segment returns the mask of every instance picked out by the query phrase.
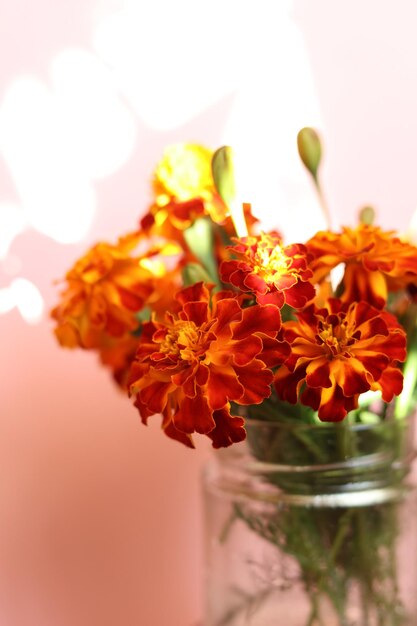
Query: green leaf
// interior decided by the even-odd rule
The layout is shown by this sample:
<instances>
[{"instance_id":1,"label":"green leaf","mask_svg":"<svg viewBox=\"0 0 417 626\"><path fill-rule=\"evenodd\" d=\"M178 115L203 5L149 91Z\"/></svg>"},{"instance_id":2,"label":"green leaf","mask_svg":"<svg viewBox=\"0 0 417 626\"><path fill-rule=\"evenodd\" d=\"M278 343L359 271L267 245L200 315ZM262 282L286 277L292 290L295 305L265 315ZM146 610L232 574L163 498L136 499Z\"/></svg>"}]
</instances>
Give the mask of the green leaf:
<instances>
[{"instance_id":1,"label":"green leaf","mask_svg":"<svg viewBox=\"0 0 417 626\"><path fill-rule=\"evenodd\" d=\"M201 281L205 283L211 283L212 281L210 277L207 273L202 266L196 263L189 263L183 268L182 275L184 286L189 286Z\"/></svg>"},{"instance_id":2,"label":"green leaf","mask_svg":"<svg viewBox=\"0 0 417 626\"><path fill-rule=\"evenodd\" d=\"M184 237L190 250L197 259L201 262L206 273L209 277L209 281L219 284L218 270L217 263L214 254L213 227L211 220L204 218L199 218L188 228L184 232Z\"/></svg>"},{"instance_id":3,"label":"green leaf","mask_svg":"<svg viewBox=\"0 0 417 626\"><path fill-rule=\"evenodd\" d=\"M151 317L151 308L147 306L143 307L140 311L136 313L136 319L141 323L147 321L149 321Z\"/></svg>"}]
</instances>

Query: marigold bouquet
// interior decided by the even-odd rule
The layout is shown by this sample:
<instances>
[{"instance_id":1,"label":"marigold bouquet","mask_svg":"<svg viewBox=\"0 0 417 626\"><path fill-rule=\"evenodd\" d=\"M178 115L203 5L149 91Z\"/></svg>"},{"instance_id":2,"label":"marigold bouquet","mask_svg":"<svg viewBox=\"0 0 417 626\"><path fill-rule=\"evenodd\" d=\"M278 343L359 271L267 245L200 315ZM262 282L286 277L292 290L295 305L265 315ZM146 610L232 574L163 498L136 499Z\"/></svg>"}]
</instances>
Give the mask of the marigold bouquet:
<instances>
[{"instance_id":1,"label":"marigold bouquet","mask_svg":"<svg viewBox=\"0 0 417 626\"><path fill-rule=\"evenodd\" d=\"M413 363L417 298L417 247L369 222L369 209L356 227L344 227L341 232L320 231L307 242L285 245L279 232L261 232L248 204L240 215L235 204L230 150L224 147L214 153L199 145L178 145L168 148L155 171L153 185L155 198L137 230L119 238L116 244L98 243L66 274L67 287L52 314L57 323L55 333L61 345L97 351L103 364L111 369L117 383L135 397L135 404L144 422L153 414L162 414L165 434L193 447L193 432L209 436L215 447L227 446L245 438L243 418L233 415L232 405L259 405L274 392L280 401L311 407L321 421L339 421L358 406L362 393L378 391L386 407L402 392L404 374L408 383L398 404L403 415L414 405L415 380ZM300 154L317 182L318 139L311 129L304 129L299 136ZM332 286L332 270L342 264L345 272L337 286Z\"/></svg>"},{"instance_id":2,"label":"marigold bouquet","mask_svg":"<svg viewBox=\"0 0 417 626\"><path fill-rule=\"evenodd\" d=\"M192 448L196 433L210 437L214 448L227 447L246 439L245 423L252 419L295 421L309 424L382 422L406 417L416 405L417 248L412 242L374 224L374 213L369 207L361 211L358 225L319 232L304 243L285 243L279 231L263 232L249 205L238 201L235 187L231 149L223 147L214 152L200 145L184 144L167 148L152 177L154 199L136 230L120 237L115 244L97 243L68 271L60 302L51 313L56 323L55 333L61 345L96 351L103 365L109 368L119 386L131 396L144 424L152 415L161 415L164 434ZM327 220L328 214L318 175L322 147L314 129L304 128L298 135L299 153L316 186ZM294 513L285 530L287 549L302 563L301 545L291 547L290 528L295 523ZM322 583L322 590L339 607L341 590L336 595ZM331 519L334 535L325 542L335 542L339 522ZM261 456L260 441L251 440L252 451ZM347 569L346 555L334 566ZM253 524L241 509L234 514ZM367 570L366 577L371 583L377 572ZM346 439L337 438L346 454ZM401 624L400 620L374 623ZM303 523L307 533L311 520ZM314 441L306 442L309 451Z\"/></svg>"}]
</instances>

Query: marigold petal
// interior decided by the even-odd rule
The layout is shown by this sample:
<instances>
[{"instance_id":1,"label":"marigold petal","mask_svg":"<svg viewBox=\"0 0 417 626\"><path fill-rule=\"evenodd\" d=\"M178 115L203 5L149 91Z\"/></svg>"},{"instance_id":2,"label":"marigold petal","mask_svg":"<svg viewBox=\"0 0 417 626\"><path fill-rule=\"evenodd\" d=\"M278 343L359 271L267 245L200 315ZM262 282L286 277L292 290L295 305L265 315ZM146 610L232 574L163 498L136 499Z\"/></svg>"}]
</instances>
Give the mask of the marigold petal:
<instances>
[{"instance_id":1,"label":"marigold petal","mask_svg":"<svg viewBox=\"0 0 417 626\"><path fill-rule=\"evenodd\" d=\"M306 366L297 368L294 372L291 372L286 365L282 365L275 374L274 381L274 385L277 393L280 398L287 401L292 404L296 404L298 400L298 394L305 376Z\"/></svg>"},{"instance_id":2,"label":"marigold petal","mask_svg":"<svg viewBox=\"0 0 417 626\"><path fill-rule=\"evenodd\" d=\"M118 285L117 288L120 298L121 304L128 309L132 311L138 311L142 308L144 304L145 298L131 290L121 287L123 286ZM152 290L149 288L146 295L150 294Z\"/></svg>"},{"instance_id":3,"label":"marigold petal","mask_svg":"<svg viewBox=\"0 0 417 626\"><path fill-rule=\"evenodd\" d=\"M76 328L69 322L64 322L56 327L54 330L55 335L57 338L61 346L71 348L82 345L80 338L79 333Z\"/></svg>"},{"instance_id":4,"label":"marigold petal","mask_svg":"<svg viewBox=\"0 0 417 626\"><path fill-rule=\"evenodd\" d=\"M138 410L143 424L147 425L148 418L154 414L153 412L149 410L147 406L141 402L140 396L136 396L135 400L133 404Z\"/></svg>"},{"instance_id":5,"label":"marigold petal","mask_svg":"<svg viewBox=\"0 0 417 626\"><path fill-rule=\"evenodd\" d=\"M196 381L198 385L202 387L207 383L209 376L209 370L208 366L203 363L199 363L196 373Z\"/></svg>"},{"instance_id":6,"label":"marigold petal","mask_svg":"<svg viewBox=\"0 0 417 626\"><path fill-rule=\"evenodd\" d=\"M305 306L315 295L315 288L311 283L299 281L293 288L289 289L285 292L285 300L287 304L295 308L301 308Z\"/></svg>"},{"instance_id":7,"label":"marigold petal","mask_svg":"<svg viewBox=\"0 0 417 626\"><path fill-rule=\"evenodd\" d=\"M175 296L178 301L184 306L187 302L208 302L209 300L210 293L206 285L202 282L198 282L188 287L181 289Z\"/></svg>"},{"instance_id":8,"label":"marigold petal","mask_svg":"<svg viewBox=\"0 0 417 626\"><path fill-rule=\"evenodd\" d=\"M237 368L232 369L218 368L213 365L210 368L207 386L207 391L209 406L214 410L222 409L226 405L229 400L237 400L241 398L244 392L244 388L237 378L235 371Z\"/></svg>"},{"instance_id":9,"label":"marigold petal","mask_svg":"<svg viewBox=\"0 0 417 626\"><path fill-rule=\"evenodd\" d=\"M374 350L380 350L392 360L403 362L406 360L407 353L406 336L403 329L394 329L389 336L384 342L384 338L374 337Z\"/></svg>"},{"instance_id":10,"label":"marigold petal","mask_svg":"<svg viewBox=\"0 0 417 626\"><path fill-rule=\"evenodd\" d=\"M172 202L170 205L170 215L173 222L178 228L183 228L196 219L200 215L204 215L204 201L200 198L196 197L196 198L181 202Z\"/></svg>"},{"instance_id":11,"label":"marigold petal","mask_svg":"<svg viewBox=\"0 0 417 626\"><path fill-rule=\"evenodd\" d=\"M226 447L244 440L246 436L246 432L244 428L244 420L240 417L232 416L227 408L219 410L213 412L213 417L216 425L215 428L208 433L208 437L212 440L212 444L215 449Z\"/></svg>"},{"instance_id":12,"label":"marigold petal","mask_svg":"<svg viewBox=\"0 0 417 626\"><path fill-rule=\"evenodd\" d=\"M309 387L318 388L326 388L330 387L332 383L330 379L330 364L328 360L322 357L312 360L308 365L306 371L306 382Z\"/></svg>"},{"instance_id":13,"label":"marigold petal","mask_svg":"<svg viewBox=\"0 0 417 626\"><path fill-rule=\"evenodd\" d=\"M319 409L321 401L322 392L321 388L306 387L303 392L300 399L303 405L308 406L315 411Z\"/></svg>"},{"instance_id":14,"label":"marigold petal","mask_svg":"<svg viewBox=\"0 0 417 626\"><path fill-rule=\"evenodd\" d=\"M169 393L173 387L171 382L161 381L157 380L152 382L148 385L140 390L138 394L142 404L146 406L148 410L155 414L162 413L166 405Z\"/></svg>"},{"instance_id":15,"label":"marigold petal","mask_svg":"<svg viewBox=\"0 0 417 626\"><path fill-rule=\"evenodd\" d=\"M345 397L361 394L370 389L370 384L368 380L367 372L365 370L364 365L355 358L351 358L346 362L336 361L332 362L331 367L332 374L337 383L341 388Z\"/></svg>"},{"instance_id":16,"label":"marigold petal","mask_svg":"<svg viewBox=\"0 0 417 626\"><path fill-rule=\"evenodd\" d=\"M231 261L222 261L220 268L220 274L221 278L224 283L229 283L243 290L244 286L244 281L245 277L250 270L250 268L247 264L240 261L233 260Z\"/></svg>"},{"instance_id":17,"label":"marigold petal","mask_svg":"<svg viewBox=\"0 0 417 626\"><path fill-rule=\"evenodd\" d=\"M179 387L182 387L184 394L190 397L194 397L196 394L196 385L195 374L196 368L193 364L189 366L172 375L171 379L174 384Z\"/></svg>"},{"instance_id":18,"label":"marigold petal","mask_svg":"<svg viewBox=\"0 0 417 626\"><path fill-rule=\"evenodd\" d=\"M243 281L244 285L248 291L252 291L258 295L262 295L266 294L268 290L268 286L264 279L253 273L251 273L246 275Z\"/></svg>"},{"instance_id":19,"label":"marigold petal","mask_svg":"<svg viewBox=\"0 0 417 626\"><path fill-rule=\"evenodd\" d=\"M178 409L172 418L176 429L188 434L195 432L202 434L206 434L214 428L215 424L212 414L213 412L209 406L205 395L201 392L196 394L194 398L190 398L185 396L180 400Z\"/></svg>"},{"instance_id":20,"label":"marigold petal","mask_svg":"<svg viewBox=\"0 0 417 626\"><path fill-rule=\"evenodd\" d=\"M369 306L368 302L360 301L355 306L350 309L354 318L356 326L359 327L371 320L375 320L375 319L383 321L380 311L377 311L373 306Z\"/></svg>"},{"instance_id":21,"label":"marigold petal","mask_svg":"<svg viewBox=\"0 0 417 626\"><path fill-rule=\"evenodd\" d=\"M265 367L262 361L258 360L254 360L249 367L241 367L235 366L235 370L238 376L239 381L244 391L244 393L238 398L232 398L239 404L245 405L254 404L258 404L271 395L271 384L273 380L273 374L271 370Z\"/></svg>"},{"instance_id":22,"label":"marigold petal","mask_svg":"<svg viewBox=\"0 0 417 626\"><path fill-rule=\"evenodd\" d=\"M207 321L208 317L208 302L188 302L184 304L183 310L186 314L188 320L192 321L199 327Z\"/></svg>"},{"instance_id":23,"label":"marigold petal","mask_svg":"<svg viewBox=\"0 0 417 626\"><path fill-rule=\"evenodd\" d=\"M257 332L261 332L274 338L281 326L281 316L279 311L274 305L254 305L243 310L242 317L242 321L235 326L233 332L233 339L239 340L255 334Z\"/></svg>"},{"instance_id":24,"label":"marigold petal","mask_svg":"<svg viewBox=\"0 0 417 626\"><path fill-rule=\"evenodd\" d=\"M271 337L260 334L263 345L262 353L257 357L265 363L265 365L269 368L275 367L282 364L287 358L291 349L288 342L275 339Z\"/></svg>"},{"instance_id":25,"label":"marigold petal","mask_svg":"<svg viewBox=\"0 0 417 626\"><path fill-rule=\"evenodd\" d=\"M166 435L172 439L176 440L190 448L194 449L195 447L191 436L188 434L181 431L176 428L171 418L165 420L165 415L164 417L162 427Z\"/></svg>"},{"instance_id":26,"label":"marigold petal","mask_svg":"<svg viewBox=\"0 0 417 626\"><path fill-rule=\"evenodd\" d=\"M403 373L397 368L389 366L383 371L378 381L372 384L371 389L375 391L379 389L382 393L382 399L387 403L391 402L394 396L398 396L402 391L403 387Z\"/></svg>"},{"instance_id":27,"label":"marigold petal","mask_svg":"<svg viewBox=\"0 0 417 626\"><path fill-rule=\"evenodd\" d=\"M235 343L231 346L231 351L235 365L244 366L252 362L255 357L260 354L263 348L263 343L261 338L253 335L240 340Z\"/></svg>"},{"instance_id":28,"label":"marigold petal","mask_svg":"<svg viewBox=\"0 0 417 626\"><path fill-rule=\"evenodd\" d=\"M256 293L256 299L259 304L264 305L273 305L281 309L285 303L285 298L283 292L276 290L271 290L264 294Z\"/></svg>"},{"instance_id":29,"label":"marigold petal","mask_svg":"<svg viewBox=\"0 0 417 626\"><path fill-rule=\"evenodd\" d=\"M213 314L215 315L216 321L213 330L217 336L225 334L230 337L232 333L231 328L232 322L240 321L242 318L242 310L237 299L235 298L226 298L216 302L216 306Z\"/></svg>"},{"instance_id":30,"label":"marigold petal","mask_svg":"<svg viewBox=\"0 0 417 626\"><path fill-rule=\"evenodd\" d=\"M126 332L126 330L135 330L139 324L133 319L129 320L125 319L126 320L120 319L120 316L115 316L112 311L108 310L106 322L106 332L113 337L122 337Z\"/></svg>"},{"instance_id":31,"label":"marigold petal","mask_svg":"<svg viewBox=\"0 0 417 626\"><path fill-rule=\"evenodd\" d=\"M378 316L373 318L362 324L357 328L361 333L361 338L362 340L368 337L374 339L376 335L382 335L386 337L390 334L386 323L382 317Z\"/></svg>"},{"instance_id":32,"label":"marigold petal","mask_svg":"<svg viewBox=\"0 0 417 626\"><path fill-rule=\"evenodd\" d=\"M336 384L328 389L322 389L321 396L320 405L318 408L318 415L321 421L336 422L343 420L347 413L352 407L352 400L345 397L340 386ZM311 389L303 393L301 397L301 402L308 404L309 396Z\"/></svg>"}]
</instances>

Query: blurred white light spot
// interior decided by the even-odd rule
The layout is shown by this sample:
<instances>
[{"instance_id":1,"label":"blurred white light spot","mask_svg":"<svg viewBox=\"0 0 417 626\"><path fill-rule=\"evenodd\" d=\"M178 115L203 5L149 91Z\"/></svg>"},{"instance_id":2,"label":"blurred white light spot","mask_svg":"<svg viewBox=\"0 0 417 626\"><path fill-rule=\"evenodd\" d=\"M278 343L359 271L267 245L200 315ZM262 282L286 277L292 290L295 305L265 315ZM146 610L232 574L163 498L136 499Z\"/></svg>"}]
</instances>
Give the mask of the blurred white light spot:
<instances>
[{"instance_id":1,"label":"blurred white light spot","mask_svg":"<svg viewBox=\"0 0 417 626\"><path fill-rule=\"evenodd\" d=\"M23 278L17 278L11 282L10 286L5 288L0 289L0 314L9 312L16 307L25 321L30 324L37 324L42 318L44 307L44 302L41 294L38 288L30 281Z\"/></svg>"},{"instance_id":2,"label":"blurred white light spot","mask_svg":"<svg viewBox=\"0 0 417 626\"><path fill-rule=\"evenodd\" d=\"M51 65L52 89L33 76L19 77L7 90L0 111L0 149L9 168L22 202L23 212L28 225L61 243L74 243L83 238L92 224L96 207L96 196L92 181L115 171L127 160L133 151L136 135L136 125L132 115L119 99L110 74L103 64L91 54L82 50L70 49L57 56Z\"/></svg>"},{"instance_id":3,"label":"blurred white light spot","mask_svg":"<svg viewBox=\"0 0 417 626\"><path fill-rule=\"evenodd\" d=\"M61 122L51 93L38 79L28 77L18 79L11 85L6 93L0 113L0 148L8 165L21 199L25 215L33 228L62 243L76 242L85 235L92 222L96 204L94 191L89 181L82 177L76 162L75 156L62 141Z\"/></svg>"},{"instance_id":4,"label":"blurred white light spot","mask_svg":"<svg viewBox=\"0 0 417 626\"><path fill-rule=\"evenodd\" d=\"M204 9L194 0L139 2L133 0L125 3L124 9L101 20L97 25L93 41L94 49L113 69L119 85L132 107L147 124L157 129L170 129L182 125L226 95L235 91L244 75L250 58L256 51L256 44L253 39L256 29L251 29L252 3L233 0L214 0Z\"/></svg>"},{"instance_id":5,"label":"blurred white light spot","mask_svg":"<svg viewBox=\"0 0 417 626\"><path fill-rule=\"evenodd\" d=\"M55 100L63 142L67 150L71 154L79 169L86 177L96 179L110 175L126 162L134 150L137 124L132 114L121 102L111 74L104 64L95 56L83 50L74 48L67 50L56 56L51 66L51 74L54 87Z\"/></svg>"},{"instance_id":6,"label":"blurred white light spot","mask_svg":"<svg viewBox=\"0 0 417 626\"><path fill-rule=\"evenodd\" d=\"M24 231L27 226L27 220L21 208L15 205L1 204L0 207L0 260L6 258L9 252L10 247L15 237L20 233Z\"/></svg>"},{"instance_id":7,"label":"blurred white light spot","mask_svg":"<svg viewBox=\"0 0 417 626\"><path fill-rule=\"evenodd\" d=\"M302 241L313 234L318 229L326 225L309 177L301 165L297 149L297 133L304 126L322 127L319 105L305 44L291 13L292 3L264 2L262 29L251 29L251 63L247 66L245 76L234 99L223 135L223 142L233 146L239 161L239 193L244 201L251 202L254 214L259 217L265 230L274 228L284 232L286 241Z\"/></svg>"}]
</instances>

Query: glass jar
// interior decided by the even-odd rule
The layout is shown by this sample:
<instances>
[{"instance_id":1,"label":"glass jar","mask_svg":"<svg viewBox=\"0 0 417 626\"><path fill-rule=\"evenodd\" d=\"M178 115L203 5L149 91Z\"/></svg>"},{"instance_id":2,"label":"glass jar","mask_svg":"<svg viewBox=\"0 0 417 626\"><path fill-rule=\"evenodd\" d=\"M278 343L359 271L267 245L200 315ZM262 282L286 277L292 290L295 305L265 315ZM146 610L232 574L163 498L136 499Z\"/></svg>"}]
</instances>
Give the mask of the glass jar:
<instances>
[{"instance_id":1,"label":"glass jar","mask_svg":"<svg viewBox=\"0 0 417 626\"><path fill-rule=\"evenodd\" d=\"M417 511L416 490L411 486L410 475L413 447L412 419L398 420L393 418L379 423L349 425L346 420L338 424L303 424L246 420L247 441L217 452L204 471L206 552L206 619L203 626L417 626Z\"/></svg>"}]
</instances>

